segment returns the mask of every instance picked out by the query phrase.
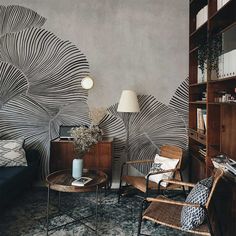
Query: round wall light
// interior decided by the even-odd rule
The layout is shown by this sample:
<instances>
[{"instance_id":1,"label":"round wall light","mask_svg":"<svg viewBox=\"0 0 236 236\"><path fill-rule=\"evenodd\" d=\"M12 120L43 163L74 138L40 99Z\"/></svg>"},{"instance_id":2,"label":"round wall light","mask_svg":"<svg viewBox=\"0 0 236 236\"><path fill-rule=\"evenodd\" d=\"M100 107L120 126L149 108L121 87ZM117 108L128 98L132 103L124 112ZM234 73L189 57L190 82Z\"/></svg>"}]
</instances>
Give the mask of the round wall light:
<instances>
[{"instance_id":1,"label":"round wall light","mask_svg":"<svg viewBox=\"0 0 236 236\"><path fill-rule=\"evenodd\" d=\"M83 78L81 82L82 89L83 88L88 90L92 88L94 83L92 78L88 76L87 76Z\"/></svg>"}]
</instances>

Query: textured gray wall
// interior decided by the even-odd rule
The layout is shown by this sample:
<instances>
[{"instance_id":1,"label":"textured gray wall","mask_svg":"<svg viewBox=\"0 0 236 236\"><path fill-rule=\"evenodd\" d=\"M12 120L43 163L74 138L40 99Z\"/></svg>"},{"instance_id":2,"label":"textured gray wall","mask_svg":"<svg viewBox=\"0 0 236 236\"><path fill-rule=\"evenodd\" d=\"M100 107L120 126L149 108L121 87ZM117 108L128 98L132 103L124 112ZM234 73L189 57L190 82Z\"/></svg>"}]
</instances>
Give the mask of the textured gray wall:
<instances>
[{"instance_id":1,"label":"textured gray wall","mask_svg":"<svg viewBox=\"0 0 236 236\"><path fill-rule=\"evenodd\" d=\"M89 62L91 75L95 80L95 85L93 89L89 91L88 101L90 106L102 106L107 107L118 102L122 89L133 89L139 94L153 95L159 101L168 105L170 100L178 86L184 81L188 74L188 10L189 0L2 0L0 3L4 5L12 4L27 7L35 11L42 16L47 18L47 21L43 28L56 34L59 38L70 41L77 46L86 56ZM119 168L114 166L114 176L118 177Z\"/></svg>"},{"instance_id":2,"label":"textured gray wall","mask_svg":"<svg viewBox=\"0 0 236 236\"><path fill-rule=\"evenodd\" d=\"M139 94L152 94L161 102L168 104L169 100L177 87L186 77L188 73L188 0L32 0L2 0L0 4L7 5L12 4L21 5L32 9L48 19L44 26L47 30L52 31L62 39L70 41L79 47L82 52L86 55L90 65L91 74L95 79L95 86L89 93L89 104L92 106L108 106L118 101L122 89L133 89Z\"/></svg>"}]
</instances>

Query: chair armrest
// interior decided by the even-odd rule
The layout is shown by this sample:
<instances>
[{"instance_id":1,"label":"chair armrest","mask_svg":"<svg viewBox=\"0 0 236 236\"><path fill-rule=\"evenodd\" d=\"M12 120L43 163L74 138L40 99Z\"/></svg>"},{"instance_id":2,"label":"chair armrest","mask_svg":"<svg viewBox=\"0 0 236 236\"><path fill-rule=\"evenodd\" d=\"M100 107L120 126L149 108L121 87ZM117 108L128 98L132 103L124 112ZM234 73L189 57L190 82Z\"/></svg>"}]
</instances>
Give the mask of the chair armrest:
<instances>
[{"instance_id":1,"label":"chair armrest","mask_svg":"<svg viewBox=\"0 0 236 236\"><path fill-rule=\"evenodd\" d=\"M148 180L149 176L159 174L165 173L178 171L180 169L178 168L174 169L162 170L159 171L153 172L148 173L147 178Z\"/></svg>"},{"instance_id":2,"label":"chair armrest","mask_svg":"<svg viewBox=\"0 0 236 236\"><path fill-rule=\"evenodd\" d=\"M149 163L153 163L154 162L153 158L152 160L145 159L147 160L138 160L128 161L124 163L127 164L142 164Z\"/></svg>"},{"instance_id":3,"label":"chair armrest","mask_svg":"<svg viewBox=\"0 0 236 236\"><path fill-rule=\"evenodd\" d=\"M174 205L187 206L199 208L199 207L203 207L199 204L192 203L177 201L168 199L154 198L146 198L145 200L148 202L158 202Z\"/></svg>"},{"instance_id":4,"label":"chair armrest","mask_svg":"<svg viewBox=\"0 0 236 236\"><path fill-rule=\"evenodd\" d=\"M173 180L167 179L163 179L159 182L164 182L178 185L185 186L193 188L193 187L196 185L191 183L185 182L183 182L175 180L171 179Z\"/></svg>"}]
</instances>

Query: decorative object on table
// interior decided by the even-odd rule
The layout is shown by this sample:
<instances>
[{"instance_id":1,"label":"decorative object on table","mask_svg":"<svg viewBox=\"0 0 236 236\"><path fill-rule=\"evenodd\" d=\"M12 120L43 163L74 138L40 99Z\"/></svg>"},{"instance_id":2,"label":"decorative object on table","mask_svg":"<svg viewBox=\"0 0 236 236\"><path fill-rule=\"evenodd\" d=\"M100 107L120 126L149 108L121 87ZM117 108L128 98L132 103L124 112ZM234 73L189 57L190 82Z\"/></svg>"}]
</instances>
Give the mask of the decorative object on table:
<instances>
[{"instance_id":1,"label":"decorative object on table","mask_svg":"<svg viewBox=\"0 0 236 236\"><path fill-rule=\"evenodd\" d=\"M140 112L140 109L137 96L135 92L131 90L123 90L120 98L117 110L118 112L122 112L127 113L128 118L127 121L126 127L127 131L126 148L126 156L128 161L129 159L129 150L128 152L129 144L129 122L131 113L135 113Z\"/></svg>"},{"instance_id":2,"label":"decorative object on table","mask_svg":"<svg viewBox=\"0 0 236 236\"><path fill-rule=\"evenodd\" d=\"M83 158L85 154L89 151L91 147L97 143L100 140L101 136L101 131L98 126L92 126L92 125L89 127L83 126L72 128L70 132L73 139L74 147L75 154L77 158L73 160L72 170L72 174L73 178L77 179L81 177L82 176L83 164Z\"/></svg>"},{"instance_id":3,"label":"decorative object on table","mask_svg":"<svg viewBox=\"0 0 236 236\"><path fill-rule=\"evenodd\" d=\"M91 121L91 127L92 125L97 132L97 139L100 141L102 138L103 132L101 128L99 126L100 123L107 113L107 112L106 108L102 107L98 108L93 107L95 108L90 108L89 114Z\"/></svg>"},{"instance_id":4,"label":"decorative object on table","mask_svg":"<svg viewBox=\"0 0 236 236\"><path fill-rule=\"evenodd\" d=\"M22 139L15 139L13 140L0 140L0 166L27 166L27 162L25 152L23 148L24 140Z\"/></svg>"},{"instance_id":5,"label":"decorative object on table","mask_svg":"<svg viewBox=\"0 0 236 236\"><path fill-rule=\"evenodd\" d=\"M91 89L93 87L94 83L92 78L88 76L87 76L83 78L81 82L82 89L83 88L87 90Z\"/></svg>"},{"instance_id":6,"label":"decorative object on table","mask_svg":"<svg viewBox=\"0 0 236 236\"><path fill-rule=\"evenodd\" d=\"M81 177L81 178L74 180L72 183L73 186L84 186L92 180L92 178L88 177Z\"/></svg>"},{"instance_id":7,"label":"decorative object on table","mask_svg":"<svg viewBox=\"0 0 236 236\"><path fill-rule=\"evenodd\" d=\"M107 112L106 108L102 107L92 107L94 108L90 108L89 115L93 126L94 125L99 125L99 124L104 117L107 113Z\"/></svg>"}]
</instances>

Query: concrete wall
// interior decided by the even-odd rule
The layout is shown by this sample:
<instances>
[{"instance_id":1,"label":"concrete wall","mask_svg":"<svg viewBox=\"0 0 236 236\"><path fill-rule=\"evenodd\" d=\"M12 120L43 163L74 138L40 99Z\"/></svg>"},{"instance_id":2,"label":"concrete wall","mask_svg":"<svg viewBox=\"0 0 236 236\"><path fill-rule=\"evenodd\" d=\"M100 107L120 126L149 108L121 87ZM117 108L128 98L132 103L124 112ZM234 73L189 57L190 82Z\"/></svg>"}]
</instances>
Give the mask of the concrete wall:
<instances>
[{"instance_id":1,"label":"concrete wall","mask_svg":"<svg viewBox=\"0 0 236 236\"><path fill-rule=\"evenodd\" d=\"M94 87L89 91L88 102L89 106L102 107L108 107L118 102L122 89L130 89L135 90L138 94L153 95L158 101L168 105L170 100L178 86L183 82L188 75L188 63L189 1L187 0L2 0L1 5L20 5L31 9L48 19L43 28L54 33L61 39L70 41L78 47L86 56L89 62L91 75L95 81ZM116 168L115 175L120 176L117 172L119 168Z\"/></svg>"},{"instance_id":2,"label":"concrete wall","mask_svg":"<svg viewBox=\"0 0 236 236\"><path fill-rule=\"evenodd\" d=\"M90 65L91 74L95 79L95 86L89 93L89 104L93 106L108 106L118 101L122 89L133 89L139 94L152 94L160 101L167 104L179 84L185 79L188 74L188 0L32 0L2 0L1 4L5 5L14 4L30 8L48 19L44 28L54 33L62 39L71 41L86 55Z\"/></svg>"}]
</instances>

